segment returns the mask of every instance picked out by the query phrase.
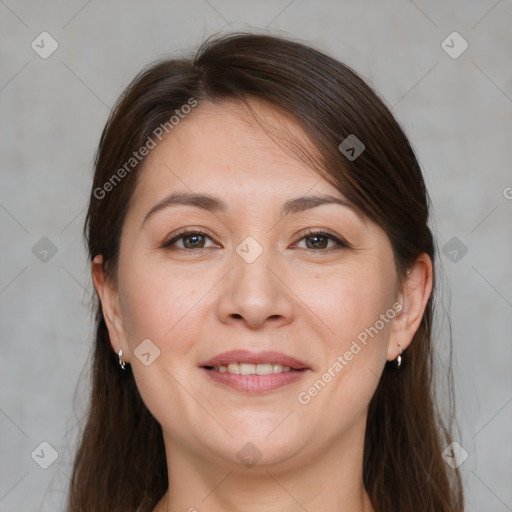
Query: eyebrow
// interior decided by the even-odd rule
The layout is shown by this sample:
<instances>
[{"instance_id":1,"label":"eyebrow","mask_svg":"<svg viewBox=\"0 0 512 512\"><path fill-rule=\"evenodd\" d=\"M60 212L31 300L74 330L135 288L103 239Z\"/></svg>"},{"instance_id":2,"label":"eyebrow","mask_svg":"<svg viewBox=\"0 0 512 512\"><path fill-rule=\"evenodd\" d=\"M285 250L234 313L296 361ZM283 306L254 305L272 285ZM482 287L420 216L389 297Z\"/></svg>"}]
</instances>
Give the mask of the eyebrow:
<instances>
[{"instance_id":1,"label":"eyebrow","mask_svg":"<svg viewBox=\"0 0 512 512\"><path fill-rule=\"evenodd\" d=\"M227 212L228 206L222 199L206 194L183 192L175 192L165 198L152 207L146 215L142 223L143 224L156 213L162 210L181 205L192 206L211 212ZM284 216L297 213L323 205L328 204L337 204L349 208L363 220L363 216L355 206L347 200L327 194L321 194L319 195L308 195L290 199L285 202L281 209L281 215Z\"/></svg>"}]
</instances>

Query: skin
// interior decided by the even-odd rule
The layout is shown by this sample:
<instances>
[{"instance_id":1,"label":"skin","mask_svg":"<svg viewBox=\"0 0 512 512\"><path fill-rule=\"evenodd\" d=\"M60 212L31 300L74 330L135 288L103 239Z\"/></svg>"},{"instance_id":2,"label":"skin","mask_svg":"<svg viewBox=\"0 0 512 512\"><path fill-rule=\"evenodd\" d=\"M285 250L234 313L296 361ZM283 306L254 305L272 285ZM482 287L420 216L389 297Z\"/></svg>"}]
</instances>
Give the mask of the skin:
<instances>
[{"instance_id":1,"label":"skin","mask_svg":"<svg viewBox=\"0 0 512 512\"><path fill-rule=\"evenodd\" d=\"M285 201L299 196L324 193L344 198L340 192L311 169L282 151L240 103L202 104L170 133L148 156L124 221L116 283L104 276L101 254L94 259L92 270L94 284L101 301L114 352L123 349L123 359L131 365L142 398L163 429L171 492L164 496L154 511L284 511L315 510L365 512L373 510L362 481L363 442L368 405L387 360L393 360L408 347L419 325L432 287L432 264L427 255L421 255L400 287L387 233L351 208L331 203L282 217L279 210ZM197 365L218 354L233 349L281 351L306 363L309 369L300 380L265 394L249 395L214 382ZM307 405L298 402L298 394L306 390L348 349L359 333L371 326L398 301L402 309ZM212 194L227 202L227 211L215 213L188 205L163 208L142 222L154 205L175 191ZM273 107L254 101L258 115L310 145L300 127ZM320 249L301 233L306 229L327 230L350 243L351 248L340 247L320 239ZM262 252L252 264L241 258L235 248L249 235L262 247ZM175 251L160 246L179 229L191 227L204 232L207 238L177 240ZM143 339L150 339L161 354L147 367L133 353ZM256 446L262 457L253 467L246 467L236 455L249 442ZM192 251L182 244L191 242L201 248Z\"/></svg>"}]
</instances>

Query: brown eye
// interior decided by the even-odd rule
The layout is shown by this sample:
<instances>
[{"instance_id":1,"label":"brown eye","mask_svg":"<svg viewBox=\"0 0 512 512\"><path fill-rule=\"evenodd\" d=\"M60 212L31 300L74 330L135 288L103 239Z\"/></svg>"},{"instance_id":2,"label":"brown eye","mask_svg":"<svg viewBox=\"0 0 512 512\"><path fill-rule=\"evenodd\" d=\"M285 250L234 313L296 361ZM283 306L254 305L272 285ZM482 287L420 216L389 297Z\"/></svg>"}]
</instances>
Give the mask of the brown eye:
<instances>
[{"instance_id":1,"label":"brown eye","mask_svg":"<svg viewBox=\"0 0 512 512\"><path fill-rule=\"evenodd\" d=\"M171 250L190 250L207 248L206 243L206 239L212 239L203 232L195 231L186 231L182 232L163 244L162 247Z\"/></svg>"},{"instance_id":2,"label":"brown eye","mask_svg":"<svg viewBox=\"0 0 512 512\"><path fill-rule=\"evenodd\" d=\"M204 241L204 236L199 234L192 234L190 235L186 235L181 237L183 240L183 245L187 248L191 248L193 249L198 248L202 248L204 245L205 239Z\"/></svg>"},{"instance_id":3,"label":"brown eye","mask_svg":"<svg viewBox=\"0 0 512 512\"><path fill-rule=\"evenodd\" d=\"M305 240L305 247L300 247L313 250L322 250L327 251L339 249L344 248L349 248L349 245L345 242L337 237L329 233L321 232L309 232L304 237L299 240L299 243ZM329 242L333 243L329 246Z\"/></svg>"},{"instance_id":4,"label":"brown eye","mask_svg":"<svg viewBox=\"0 0 512 512\"><path fill-rule=\"evenodd\" d=\"M326 249L329 241L328 237L320 235L314 235L306 237L305 238L307 247L311 249Z\"/></svg>"}]
</instances>

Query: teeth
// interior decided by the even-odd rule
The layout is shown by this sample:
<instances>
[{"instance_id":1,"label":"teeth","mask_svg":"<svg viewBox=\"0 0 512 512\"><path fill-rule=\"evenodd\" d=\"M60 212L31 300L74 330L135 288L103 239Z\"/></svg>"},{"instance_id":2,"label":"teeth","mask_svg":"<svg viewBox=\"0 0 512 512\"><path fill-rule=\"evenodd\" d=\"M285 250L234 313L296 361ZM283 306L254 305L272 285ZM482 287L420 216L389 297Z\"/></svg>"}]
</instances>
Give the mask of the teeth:
<instances>
[{"instance_id":1,"label":"teeth","mask_svg":"<svg viewBox=\"0 0 512 512\"><path fill-rule=\"evenodd\" d=\"M236 374L240 374L240 365L236 363L230 363L227 368L227 372L229 373Z\"/></svg>"},{"instance_id":2,"label":"teeth","mask_svg":"<svg viewBox=\"0 0 512 512\"><path fill-rule=\"evenodd\" d=\"M288 366L277 364L265 363L261 364L239 363L231 363L227 365L214 366L214 370L219 372L246 375L268 375L274 373L290 372L291 368Z\"/></svg>"},{"instance_id":3,"label":"teeth","mask_svg":"<svg viewBox=\"0 0 512 512\"><path fill-rule=\"evenodd\" d=\"M256 365L256 373L259 375L266 375L274 373L274 365L268 364L260 364ZM276 371L277 374L280 371ZM279 365L275 365L276 367Z\"/></svg>"},{"instance_id":4,"label":"teeth","mask_svg":"<svg viewBox=\"0 0 512 512\"><path fill-rule=\"evenodd\" d=\"M243 375L251 375L256 373L256 366L255 364L251 364L241 363L239 366L239 373Z\"/></svg>"}]
</instances>

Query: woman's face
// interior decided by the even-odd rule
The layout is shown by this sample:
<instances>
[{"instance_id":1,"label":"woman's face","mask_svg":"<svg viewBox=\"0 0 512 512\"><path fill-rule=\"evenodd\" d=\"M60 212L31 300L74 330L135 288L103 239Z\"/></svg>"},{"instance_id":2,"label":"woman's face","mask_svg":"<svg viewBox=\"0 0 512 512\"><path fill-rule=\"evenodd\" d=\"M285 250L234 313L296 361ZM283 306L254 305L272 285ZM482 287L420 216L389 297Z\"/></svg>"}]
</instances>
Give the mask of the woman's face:
<instances>
[{"instance_id":1,"label":"woman's face","mask_svg":"<svg viewBox=\"0 0 512 512\"><path fill-rule=\"evenodd\" d=\"M397 340L405 348L408 340L397 339L401 303L391 245L384 231L346 204L343 195L319 175L280 149L242 105L232 102L203 105L179 124L148 156L124 223L120 248L117 287L102 291L113 349L123 348L123 358L130 363L142 398L162 427L167 449L231 465L301 464L336 446L349 452L361 445L368 406L386 361L398 355ZM308 145L300 128L268 106L254 102L260 117L287 129Z\"/></svg>"}]
</instances>

